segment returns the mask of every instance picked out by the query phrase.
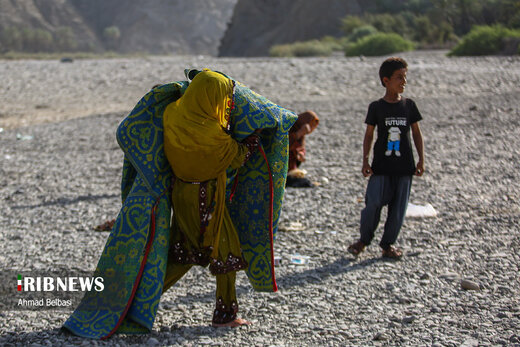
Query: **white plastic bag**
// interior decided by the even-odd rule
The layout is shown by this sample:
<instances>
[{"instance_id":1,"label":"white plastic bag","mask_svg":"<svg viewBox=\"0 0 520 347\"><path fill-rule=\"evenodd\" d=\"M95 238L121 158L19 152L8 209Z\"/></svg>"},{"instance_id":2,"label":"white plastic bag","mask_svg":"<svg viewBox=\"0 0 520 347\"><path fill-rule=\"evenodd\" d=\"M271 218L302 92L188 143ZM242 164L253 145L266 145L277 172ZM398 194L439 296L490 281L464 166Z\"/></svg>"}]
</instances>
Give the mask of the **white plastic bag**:
<instances>
[{"instance_id":1,"label":"white plastic bag","mask_svg":"<svg viewBox=\"0 0 520 347\"><path fill-rule=\"evenodd\" d=\"M428 203L425 205L417 205L412 203L408 203L407 209L406 212L406 217L419 218L437 217L437 212L433 207L432 205Z\"/></svg>"}]
</instances>

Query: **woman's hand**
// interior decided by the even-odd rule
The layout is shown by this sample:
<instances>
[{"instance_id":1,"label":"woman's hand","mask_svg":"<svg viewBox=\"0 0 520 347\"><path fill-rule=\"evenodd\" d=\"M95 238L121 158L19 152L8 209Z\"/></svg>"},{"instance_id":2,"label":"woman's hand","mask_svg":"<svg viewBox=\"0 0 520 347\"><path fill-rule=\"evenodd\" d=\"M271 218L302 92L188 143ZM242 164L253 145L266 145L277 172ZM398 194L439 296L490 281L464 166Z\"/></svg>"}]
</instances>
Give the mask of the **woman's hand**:
<instances>
[{"instance_id":1,"label":"woman's hand","mask_svg":"<svg viewBox=\"0 0 520 347\"><path fill-rule=\"evenodd\" d=\"M243 140L242 140L241 144L245 145L247 149L247 154L246 152L245 158L242 164L243 165L248 161L253 154L258 148L259 144L259 139L260 139L259 135L255 132L247 137Z\"/></svg>"},{"instance_id":2,"label":"woman's hand","mask_svg":"<svg viewBox=\"0 0 520 347\"><path fill-rule=\"evenodd\" d=\"M247 146L247 147L250 152L254 152L258 148L259 142L259 135L255 132L244 139L241 143Z\"/></svg>"}]
</instances>

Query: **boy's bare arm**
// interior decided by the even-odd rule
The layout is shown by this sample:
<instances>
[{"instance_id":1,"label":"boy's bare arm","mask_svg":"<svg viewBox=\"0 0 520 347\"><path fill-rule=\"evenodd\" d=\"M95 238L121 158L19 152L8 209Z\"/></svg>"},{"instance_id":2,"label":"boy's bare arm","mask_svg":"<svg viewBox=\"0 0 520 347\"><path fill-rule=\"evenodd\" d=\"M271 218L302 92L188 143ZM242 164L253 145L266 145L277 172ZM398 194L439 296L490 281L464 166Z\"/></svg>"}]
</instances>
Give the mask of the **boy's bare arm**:
<instances>
[{"instance_id":1,"label":"boy's bare arm","mask_svg":"<svg viewBox=\"0 0 520 347\"><path fill-rule=\"evenodd\" d=\"M362 172L365 177L371 176L373 173L369 163L369 156L373 140L375 127L376 126L367 124L367 125L363 142L363 159Z\"/></svg>"},{"instance_id":2,"label":"boy's bare arm","mask_svg":"<svg viewBox=\"0 0 520 347\"><path fill-rule=\"evenodd\" d=\"M415 175L418 176L422 176L424 172L424 147L422 133L418 122L416 122L411 124L412 135L416 149L418 153L419 159L416 168Z\"/></svg>"}]
</instances>

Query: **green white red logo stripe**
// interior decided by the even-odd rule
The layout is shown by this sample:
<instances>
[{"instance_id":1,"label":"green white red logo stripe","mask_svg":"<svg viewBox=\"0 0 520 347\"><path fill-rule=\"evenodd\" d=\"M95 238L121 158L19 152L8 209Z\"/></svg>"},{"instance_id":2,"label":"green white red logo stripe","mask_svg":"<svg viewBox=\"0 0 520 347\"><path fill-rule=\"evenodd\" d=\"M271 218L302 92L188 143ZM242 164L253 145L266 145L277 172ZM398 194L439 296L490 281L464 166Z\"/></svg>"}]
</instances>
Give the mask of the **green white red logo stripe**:
<instances>
[{"instance_id":1,"label":"green white red logo stripe","mask_svg":"<svg viewBox=\"0 0 520 347\"><path fill-rule=\"evenodd\" d=\"M22 277L19 273L17 279L17 289L18 291L22 291Z\"/></svg>"}]
</instances>

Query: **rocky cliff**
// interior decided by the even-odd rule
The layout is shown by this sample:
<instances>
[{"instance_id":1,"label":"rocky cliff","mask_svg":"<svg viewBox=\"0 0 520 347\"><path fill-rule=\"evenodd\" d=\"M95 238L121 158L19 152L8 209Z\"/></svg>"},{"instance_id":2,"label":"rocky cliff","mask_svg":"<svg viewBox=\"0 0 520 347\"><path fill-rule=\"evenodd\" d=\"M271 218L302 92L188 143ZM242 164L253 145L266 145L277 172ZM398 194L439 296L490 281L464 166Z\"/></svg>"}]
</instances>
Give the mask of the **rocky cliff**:
<instances>
[{"instance_id":1,"label":"rocky cliff","mask_svg":"<svg viewBox=\"0 0 520 347\"><path fill-rule=\"evenodd\" d=\"M137 52L187 54L216 54L220 40L225 30L237 0L154 0L144 1L134 0L0 0L0 29L1 33L0 50L9 50L8 44L16 44L12 38L17 35L27 41L29 35L33 41L36 32L41 36L40 41L48 38L50 33L55 41L59 39L59 32L63 33L64 28L68 30L69 38L75 41L76 50L112 50L120 52ZM105 33L108 27L117 28L117 34L108 40ZM21 50L29 50L25 41L25 45L14 46ZM57 48L47 43L49 47Z\"/></svg>"},{"instance_id":2,"label":"rocky cliff","mask_svg":"<svg viewBox=\"0 0 520 347\"><path fill-rule=\"evenodd\" d=\"M68 0L0 0L0 32L2 39L0 43L0 51L13 50L27 50L20 41L27 40L26 36L33 35L38 30L57 37L60 28L68 28L74 37L75 42L78 50L91 50L95 47L102 48L102 44L88 24L83 21L82 16Z\"/></svg>"},{"instance_id":3,"label":"rocky cliff","mask_svg":"<svg viewBox=\"0 0 520 347\"><path fill-rule=\"evenodd\" d=\"M221 38L232 13L236 0L154 0L144 2L140 0L70 0L100 37L107 27L114 26L120 29L122 35L115 44L116 50L122 52L129 52L140 51L156 53L195 54L210 54L215 55Z\"/></svg>"},{"instance_id":4,"label":"rocky cliff","mask_svg":"<svg viewBox=\"0 0 520 347\"><path fill-rule=\"evenodd\" d=\"M374 5L374 0L255 0L238 0L234 10L231 22L226 31L219 48L219 56L266 56L272 45L319 38L327 35L334 36L341 36L341 19L349 14L356 15L361 13Z\"/></svg>"}]
</instances>

